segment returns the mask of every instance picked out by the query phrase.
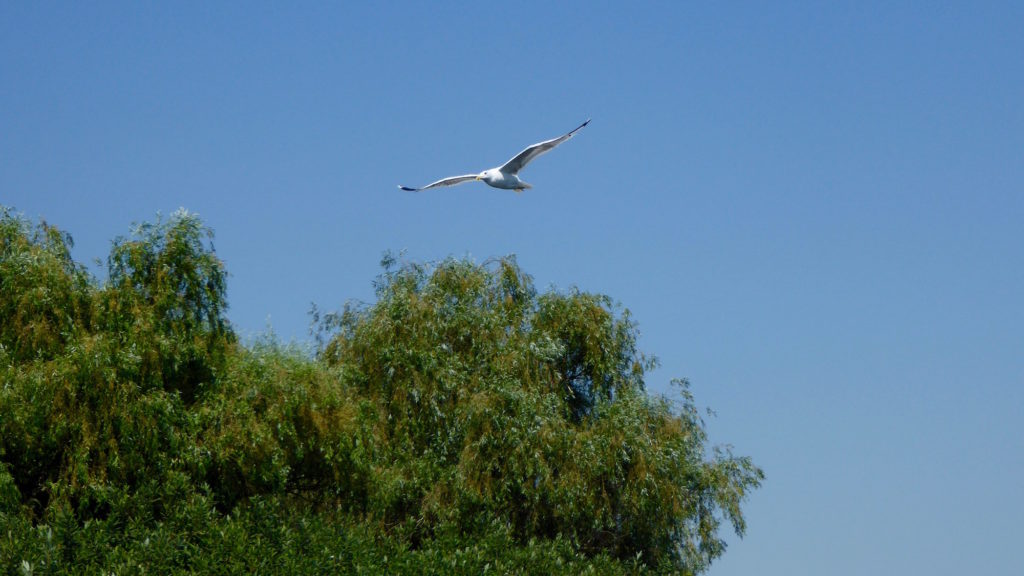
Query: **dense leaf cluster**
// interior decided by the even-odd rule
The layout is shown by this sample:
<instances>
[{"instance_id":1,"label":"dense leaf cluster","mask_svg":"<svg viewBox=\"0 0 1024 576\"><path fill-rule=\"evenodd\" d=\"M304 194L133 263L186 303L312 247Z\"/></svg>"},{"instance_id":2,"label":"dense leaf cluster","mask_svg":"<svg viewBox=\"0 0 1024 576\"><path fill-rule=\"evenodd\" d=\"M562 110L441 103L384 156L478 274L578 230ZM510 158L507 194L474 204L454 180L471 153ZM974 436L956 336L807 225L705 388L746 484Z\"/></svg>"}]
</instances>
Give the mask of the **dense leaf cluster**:
<instances>
[{"instance_id":1,"label":"dense leaf cluster","mask_svg":"<svg viewBox=\"0 0 1024 576\"><path fill-rule=\"evenodd\" d=\"M742 500L763 478L751 460L708 448L706 434L684 381L674 402L645 393L644 376L654 362L637 351L635 325L607 297L576 291L539 293L511 257L480 264L452 259L434 265L400 264L389 255L376 285L376 301L325 314L314 309L318 348L309 352L267 338L241 345L226 319L226 273L212 246L210 233L195 216L182 211L113 241L106 281L99 282L70 257L71 238L47 224L33 225L5 209L0 212L0 569L12 573L180 572L383 573L698 573L723 552L721 521L743 533Z\"/></svg>"}]
</instances>

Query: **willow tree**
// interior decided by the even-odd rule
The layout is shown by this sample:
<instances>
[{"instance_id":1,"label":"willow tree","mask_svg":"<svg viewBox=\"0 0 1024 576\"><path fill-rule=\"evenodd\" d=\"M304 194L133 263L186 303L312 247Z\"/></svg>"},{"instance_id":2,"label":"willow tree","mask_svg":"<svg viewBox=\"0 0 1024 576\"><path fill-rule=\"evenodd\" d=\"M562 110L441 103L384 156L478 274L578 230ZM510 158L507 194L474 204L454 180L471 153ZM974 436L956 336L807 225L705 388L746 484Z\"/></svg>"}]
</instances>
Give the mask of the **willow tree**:
<instances>
[{"instance_id":1,"label":"willow tree","mask_svg":"<svg viewBox=\"0 0 1024 576\"><path fill-rule=\"evenodd\" d=\"M374 401L379 416L378 478L367 492L367 509L388 525L405 526L412 541L428 537L441 526L455 526L471 534L497 525L508 527L523 542L539 538L568 538L583 553L644 560L645 565L699 573L725 549L718 529L724 519L741 535L746 525L739 504L764 475L749 459L707 446L707 434L684 381L677 381L676 399L648 395L644 378L655 362L637 350L637 330L627 311L619 311L607 297L575 290L539 292L511 257L480 264L450 259L434 266L400 265L386 256L373 305L352 306L319 319L322 328L334 337L323 339L321 358L339 371L347 389Z\"/></svg>"},{"instance_id":2,"label":"willow tree","mask_svg":"<svg viewBox=\"0 0 1024 576\"><path fill-rule=\"evenodd\" d=\"M70 257L71 236L43 223L35 226L5 208L0 213L0 474L9 477L7 502L19 501L40 518L69 508L83 522L108 513L113 501L149 490L137 499L150 507L167 508L155 494L176 482L188 485L193 466L188 448L194 443L193 419L185 411L200 387L211 386L235 340L226 319L225 272L210 243L211 232L193 215L181 210L165 220L138 226L131 236L118 238L112 245L108 282L100 283Z\"/></svg>"}]
</instances>

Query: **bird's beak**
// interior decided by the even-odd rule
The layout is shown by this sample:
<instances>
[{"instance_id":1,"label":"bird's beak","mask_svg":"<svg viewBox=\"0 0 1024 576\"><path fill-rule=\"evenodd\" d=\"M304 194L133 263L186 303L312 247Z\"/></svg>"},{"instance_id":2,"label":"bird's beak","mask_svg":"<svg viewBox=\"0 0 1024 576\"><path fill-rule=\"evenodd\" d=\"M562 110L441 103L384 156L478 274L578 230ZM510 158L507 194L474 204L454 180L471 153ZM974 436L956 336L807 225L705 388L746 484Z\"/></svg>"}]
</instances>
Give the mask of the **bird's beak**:
<instances>
[{"instance_id":1,"label":"bird's beak","mask_svg":"<svg viewBox=\"0 0 1024 576\"><path fill-rule=\"evenodd\" d=\"M478 174L475 178L476 182L477 181L481 180L481 176L479 175Z\"/></svg>"}]
</instances>

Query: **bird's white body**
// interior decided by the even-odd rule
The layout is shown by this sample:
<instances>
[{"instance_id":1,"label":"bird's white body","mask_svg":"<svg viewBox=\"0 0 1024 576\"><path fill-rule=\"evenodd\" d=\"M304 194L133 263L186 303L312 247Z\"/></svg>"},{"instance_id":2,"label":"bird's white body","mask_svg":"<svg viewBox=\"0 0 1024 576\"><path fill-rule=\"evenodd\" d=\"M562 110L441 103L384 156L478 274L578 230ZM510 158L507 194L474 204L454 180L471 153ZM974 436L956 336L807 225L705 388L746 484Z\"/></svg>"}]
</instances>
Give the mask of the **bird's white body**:
<instances>
[{"instance_id":1,"label":"bird's white body","mask_svg":"<svg viewBox=\"0 0 1024 576\"><path fill-rule=\"evenodd\" d=\"M503 172L498 168L493 168L482 172L476 178L495 188L513 190L520 192L524 189L532 188L531 185L523 181L515 174Z\"/></svg>"},{"instance_id":2,"label":"bird's white body","mask_svg":"<svg viewBox=\"0 0 1024 576\"><path fill-rule=\"evenodd\" d=\"M529 146L500 167L492 168L477 174L470 174L450 177L439 180L420 188L415 188L398 185L400 189L415 192L438 187L451 186L475 180L480 180L495 188L514 190L518 192L533 187L518 177L518 172L536 157L549 151L570 138L579 130L589 124L589 119L573 130L560 137L545 141Z\"/></svg>"}]
</instances>

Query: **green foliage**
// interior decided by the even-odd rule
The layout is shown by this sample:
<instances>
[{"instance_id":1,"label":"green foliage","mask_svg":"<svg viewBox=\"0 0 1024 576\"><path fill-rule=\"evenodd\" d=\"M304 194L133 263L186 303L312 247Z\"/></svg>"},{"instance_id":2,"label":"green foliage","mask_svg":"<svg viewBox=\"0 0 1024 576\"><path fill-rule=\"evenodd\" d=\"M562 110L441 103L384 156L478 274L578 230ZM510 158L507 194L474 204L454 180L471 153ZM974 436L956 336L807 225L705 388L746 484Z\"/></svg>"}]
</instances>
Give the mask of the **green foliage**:
<instances>
[{"instance_id":1,"label":"green foliage","mask_svg":"<svg viewBox=\"0 0 1024 576\"><path fill-rule=\"evenodd\" d=\"M226 310L226 273L211 244L212 231L203 227L198 217L180 209L167 221L138 225L132 237L115 239L108 261L109 283L101 295L99 307L105 331L118 336L121 343L132 348L141 357L132 379L143 385L160 385L175 389L190 403L199 387L212 381L216 370L223 366L225 352L234 339L224 314Z\"/></svg>"},{"instance_id":2,"label":"green foliage","mask_svg":"<svg viewBox=\"0 0 1024 576\"><path fill-rule=\"evenodd\" d=\"M637 350L635 324L606 297L578 291L539 293L511 257L479 265L463 260L399 265L388 255L376 284L376 302L314 317L320 328L317 352L277 344L271 337L239 346L226 319L226 274L199 219L183 211L113 242L107 282L98 282L70 259L70 237L44 224L35 227L5 209L0 215L0 567L10 573L254 573L698 573L725 550L719 533L723 520L741 535L745 526L740 504L764 476L749 460L709 446L703 424L684 380L674 401L646 394L643 376L655 363Z\"/></svg>"},{"instance_id":3,"label":"green foliage","mask_svg":"<svg viewBox=\"0 0 1024 576\"><path fill-rule=\"evenodd\" d=\"M0 360L19 361L53 357L81 330L88 327L90 320L89 279L83 267L74 263L70 255L71 237L44 223L34 227L4 207L0 205Z\"/></svg>"},{"instance_id":4,"label":"green foliage","mask_svg":"<svg viewBox=\"0 0 1024 576\"><path fill-rule=\"evenodd\" d=\"M194 444L195 418L183 406L183 395L202 383L213 383L212 369L220 363L232 339L224 318L206 316L196 322L196 311L221 313L224 307L223 272L211 249L198 242L198 219L181 212L166 223L148 227L137 241L116 241L111 260L117 263L107 286L99 286L69 259L70 238L45 225L34 229L4 210L0 225L4 237L2 296L0 308L19 312L4 318L4 348L14 350L0 367L0 454L29 512L40 517L65 507L84 519L108 515L125 490L130 496L155 486L168 486L198 464L188 448ZM131 505L155 510L167 504L160 493L148 502L142 497L126 500ZM164 272L148 274L137 271L146 261ZM185 269L187 279L171 282L162 278Z\"/></svg>"},{"instance_id":5,"label":"green foliage","mask_svg":"<svg viewBox=\"0 0 1024 576\"><path fill-rule=\"evenodd\" d=\"M678 408L644 393L643 375L654 363L636 351L636 330L627 313L617 314L607 298L576 291L538 295L531 282L509 258L480 266L450 259L432 268L415 265L387 269L377 284L377 304L364 308L352 307L325 320L325 328L338 332L320 354L329 365L341 369L342 382L378 403L382 432L381 447L389 453L368 509L385 522L416 527L404 533L412 539L430 537L437 526L506 526L517 539L566 537L587 554L605 553L617 559L641 558L645 563L699 572L725 549L717 533L722 513L739 533L744 527L738 504L748 489L758 485L762 473L747 460L723 453L705 461L706 434L683 381Z\"/></svg>"},{"instance_id":6,"label":"green foliage","mask_svg":"<svg viewBox=\"0 0 1024 576\"><path fill-rule=\"evenodd\" d=\"M264 341L237 352L216 387L197 402L195 413L201 434L197 447L205 456L204 480L214 488L223 507L229 509L241 499L256 495L279 494L320 494L342 505L362 507L372 471L375 441L373 430L377 417L372 403L349 395L339 384L335 373L312 361L299 350L283 348L272 341Z\"/></svg>"}]
</instances>

